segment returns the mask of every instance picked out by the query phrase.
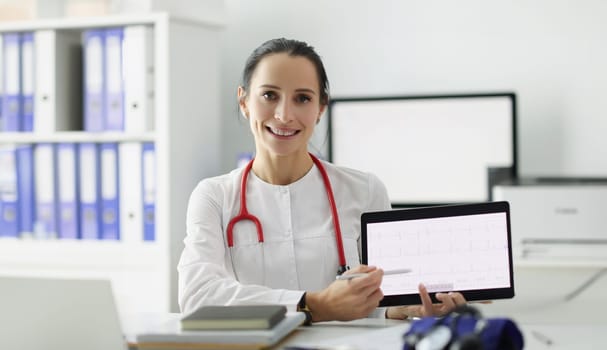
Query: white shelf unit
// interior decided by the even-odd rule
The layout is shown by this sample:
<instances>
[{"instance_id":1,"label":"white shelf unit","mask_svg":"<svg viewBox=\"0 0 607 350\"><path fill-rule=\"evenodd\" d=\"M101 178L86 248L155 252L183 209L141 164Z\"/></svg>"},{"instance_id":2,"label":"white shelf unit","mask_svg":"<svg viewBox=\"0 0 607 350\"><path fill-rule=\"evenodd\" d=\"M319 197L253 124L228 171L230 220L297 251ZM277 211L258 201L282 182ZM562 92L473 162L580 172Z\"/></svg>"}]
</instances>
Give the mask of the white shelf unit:
<instances>
[{"instance_id":1,"label":"white shelf unit","mask_svg":"<svg viewBox=\"0 0 607 350\"><path fill-rule=\"evenodd\" d=\"M188 198L196 183L206 177L220 173L219 46L219 35L222 27L219 22L201 22L176 18L164 13L106 16L98 18L73 18L29 21L0 24L0 33L13 32L25 32L46 29L61 31L82 31L93 28L145 25L153 27L155 78L154 84L155 98L155 131L139 134L128 134L113 132L92 133L81 131L58 132L50 135L38 135L34 133L0 132L0 144L52 142L125 142L129 141L154 142L156 150L156 240L152 242L129 243L114 241L0 239L0 274L53 277L106 278L111 280L120 312L177 312L177 275L176 266L183 246L182 241L185 236L185 220Z\"/></svg>"}]
</instances>

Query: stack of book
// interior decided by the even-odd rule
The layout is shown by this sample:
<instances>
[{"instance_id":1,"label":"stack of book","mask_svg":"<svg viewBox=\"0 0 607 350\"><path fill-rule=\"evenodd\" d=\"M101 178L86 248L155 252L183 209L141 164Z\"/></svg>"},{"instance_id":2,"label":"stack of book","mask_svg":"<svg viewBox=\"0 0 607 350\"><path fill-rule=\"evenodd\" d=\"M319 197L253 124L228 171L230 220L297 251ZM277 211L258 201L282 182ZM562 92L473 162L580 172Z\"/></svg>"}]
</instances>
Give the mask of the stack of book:
<instances>
[{"instance_id":1,"label":"stack of book","mask_svg":"<svg viewBox=\"0 0 607 350\"><path fill-rule=\"evenodd\" d=\"M286 307L281 305L240 305L238 306L204 306L185 316L181 320L181 325L183 330L217 330L222 329L226 330L233 329L271 329L286 317Z\"/></svg>"},{"instance_id":2,"label":"stack of book","mask_svg":"<svg viewBox=\"0 0 607 350\"><path fill-rule=\"evenodd\" d=\"M305 322L305 315L301 313L287 313L286 307L282 305L238 305L236 306L204 306L169 323L138 333L134 342L141 349L151 348L192 346L197 348L246 349L261 349L269 347L277 343Z\"/></svg>"}]
</instances>

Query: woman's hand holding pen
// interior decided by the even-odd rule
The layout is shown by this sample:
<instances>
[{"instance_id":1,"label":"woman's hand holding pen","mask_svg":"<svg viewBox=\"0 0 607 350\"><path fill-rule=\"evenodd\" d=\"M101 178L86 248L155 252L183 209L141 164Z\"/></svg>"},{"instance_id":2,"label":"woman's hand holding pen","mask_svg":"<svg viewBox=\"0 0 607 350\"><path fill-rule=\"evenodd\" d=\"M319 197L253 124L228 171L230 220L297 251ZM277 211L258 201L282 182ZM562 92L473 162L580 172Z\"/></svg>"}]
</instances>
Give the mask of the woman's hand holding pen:
<instances>
[{"instance_id":1,"label":"woman's hand holding pen","mask_svg":"<svg viewBox=\"0 0 607 350\"><path fill-rule=\"evenodd\" d=\"M306 301L312 313L312 320L315 322L331 320L337 320L344 321L358 319L368 316L378 305L383 296L380 286L383 276L383 270L364 265L361 265L345 273L367 273L363 276L348 280L337 280L332 283L324 290L317 292L307 292L306 297Z\"/></svg>"},{"instance_id":2,"label":"woman's hand holding pen","mask_svg":"<svg viewBox=\"0 0 607 350\"><path fill-rule=\"evenodd\" d=\"M457 306L466 304L466 300L462 294L458 292L440 293L436 293L436 298L441 302L434 305L424 285L420 284L418 288L422 303L421 305L416 305L389 307L386 311L386 318L397 319L405 319L410 317L442 316L447 314L457 307Z\"/></svg>"}]
</instances>

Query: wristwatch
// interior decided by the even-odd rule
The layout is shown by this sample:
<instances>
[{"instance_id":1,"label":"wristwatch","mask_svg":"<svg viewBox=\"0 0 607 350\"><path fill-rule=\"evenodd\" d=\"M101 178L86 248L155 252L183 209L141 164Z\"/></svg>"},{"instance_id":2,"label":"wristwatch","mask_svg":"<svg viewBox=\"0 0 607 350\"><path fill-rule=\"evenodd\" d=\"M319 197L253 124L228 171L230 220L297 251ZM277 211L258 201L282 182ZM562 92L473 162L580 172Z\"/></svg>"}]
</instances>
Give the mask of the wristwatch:
<instances>
[{"instance_id":1,"label":"wristwatch","mask_svg":"<svg viewBox=\"0 0 607 350\"><path fill-rule=\"evenodd\" d=\"M305 314L305 320L303 324L307 326L312 324L312 313L309 307L306 302L306 292L304 292L297 306L297 311L302 312Z\"/></svg>"}]
</instances>

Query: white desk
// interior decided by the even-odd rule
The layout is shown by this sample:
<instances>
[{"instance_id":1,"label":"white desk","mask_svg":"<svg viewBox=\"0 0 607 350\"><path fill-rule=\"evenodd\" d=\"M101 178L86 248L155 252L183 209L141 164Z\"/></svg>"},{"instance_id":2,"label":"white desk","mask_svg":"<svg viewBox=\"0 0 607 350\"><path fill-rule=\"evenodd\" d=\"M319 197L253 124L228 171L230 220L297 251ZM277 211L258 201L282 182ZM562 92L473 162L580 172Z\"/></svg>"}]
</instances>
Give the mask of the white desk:
<instances>
[{"instance_id":1,"label":"white desk","mask_svg":"<svg viewBox=\"0 0 607 350\"><path fill-rule=\"evenodd\" d=\"M282 345L316 346L320 349L351 350L371 350L402 349L402 335L409 328L407 323L399 326L393 326L381 329L374 328L355 331L354 329L349 329L346 335L341 327L332 327L332 329L322 329L327 326L322 325L314 326L307 330L299 330ZM599 349L607 349L607 325L524 325L518 324L523 333L525 344L524 349L532 350Z\"/></svg>"},{"instance_id":2,"label":"white desk","mask_svg":"<svg viewBox=\"0 0 607 350\"><path fill-rule=\"evenodd\" d=\"M390 333L391 339L379 339L386 345L383 348L389 347L396 343L396 349L400 348L399 344L403 333L409 328L409 322L395 320L375 319L362 319L349 322L328 322L318 323L311 326L301 326L280 342L271 348L274 349L282 349L288 346L294 346L309 347L322 344L333 339L343 339L347 340L351 337L355 339L362 334L375 334L376 331L382 331L391 330L395 327L398 328ZM180 314L159 314L152 313L148 314L135 314L123 316L121 320L122 326L128 342L131 349L137 349L136 338L136 334L156 333L155 331L167 329L166 324L174 322L179 319ZM378 340L373 341L378 344Z\"/></svg>"},{"instance_id":3,"label":"white desk","mask_svg":"<svg viewBox=\"0 0 607 350\"><path fill-rule=\"evenodd\" d=\"M350 349L346 346L350 346L353 349L369 350L380 349L384 350L389 349L402 349L402 336L409 327L409 322L395 320L373 319L362 319L349 322L325 322L306 327L300 327L294 332L275 347L277 349L282 349L288 346L299 346L303 348L309 347L330 348L338 347L342 350Z\"/></svg>"},{"instance_id":4,"label":"white desk","mask_svg":"<svg viewBox=\"0 0 607 350\"><path fill-rule=\"evenodd\" d=\"M283 349L288 346L297 346L310 349L337 350L402 350L402 336L409 326L409 322L402 321L375 319L365 319L349 322L329 322L321 323L308 327L300 327L290 335L271 349ZM525 344L525 349L534 350L548 349L553 350L583 348L607 348L607 323L577 324L539 324L533 323L519 324L524 336ZM179 317L179 314L140 314L123 317L122 324L128 339L132 340L137 332L152 329L157 325ZM131 344L131 349L137 349L136 344Z\"/></svg>"}]
</instances>

